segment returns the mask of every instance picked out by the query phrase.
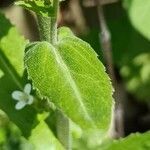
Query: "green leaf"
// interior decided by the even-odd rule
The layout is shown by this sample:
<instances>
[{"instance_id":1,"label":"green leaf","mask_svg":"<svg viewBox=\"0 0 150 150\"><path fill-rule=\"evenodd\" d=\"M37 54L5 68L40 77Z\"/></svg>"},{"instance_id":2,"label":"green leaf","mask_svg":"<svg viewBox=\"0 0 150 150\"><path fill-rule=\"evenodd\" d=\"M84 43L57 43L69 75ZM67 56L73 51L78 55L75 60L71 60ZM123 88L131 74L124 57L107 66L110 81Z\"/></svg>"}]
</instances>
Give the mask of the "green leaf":
<instances>
[{"instance_id":1,"label":"green leaf","mask_svg":"<svg viewBox=\"0 0 150 150\"><path fill-rule=\"evenodd\" d=\"M148 132L143 134L135 133L137 134L132 134L129 136L125 138L121 138L123 139L112 141L114 142L107 143L104 148L100 148L103 150L135 150L133 149L138 150L149 150L150 148L150 132Z\"/></svg>"},{"instance_id":2,"label":"green leaf","mask_svg":"<svg viewBox=\"0 0 150 150\"><path fill-rule=\"evenodd\" d=\"M16 5L21 6L29 10L31 10L37 13L38 14L39 14L46 17L51 16L55 15L54 14L54 10L50 1L52 0L37 0L39 1L35 0L19 0L15 2Z\"/></svg>"},{"instance_id":3,"label":"green leaf","mask_svg":"<svg viewBox=\"0 0 150 150\"><path fill-rule=\"evenodd\" d=\"M18 90L22 90L25 83L23 83L23 74L24 70L23 63L24 51L26 43L27 43L25 39L21 36L20 35L14 26L12 26L10 22L0 13L0 69L3 74L0 79L0 109L1 109L8 115L9 119L15 123L21 130L24 135L27 136L30 134L30 130L34 125L36 116L36 112L33 108L29 107L26 107L25 109L18 111L15 108L15 100L12 99L11 95L13 91Z\"/></svg>"},{"instance_id":4,"label":"green leaf","mask_svg":"<svg viewBox=\"0 0 150 150\"><path fill-rule=\"evenodd\" d=\"M60 143L56 138L48 126L45 122L44 120L41 120L39 124L32 130L32 133L30 137L29 138L29 142L34 145L33 146L34 148L32 149L39 150L64 150L63 146Z\"/></svg>"},{"instance_id":5,"label":"green leaf","mask_svg":"<svg viewBox=\"0 0 150 150\"><path fill-rule=\"evenodd\" d=\"M150 6L150 1L148 0L143 0L145 1L139 0L124 0L124 5L127 10L131 21L134 27L143 35L150 40L150 29L149 31L150 23L149 19L150 17L150 12L149 14Z\"/></svg>"},{"instance_id":6,"label":"green leaf","mask_svg":"<svg viewBox=\"0 0 150 150\"><path fill-rule=\"evenodd\" d=\"M94 51L90 46L90 45L76 37L66 28L61 28L59 31L58 44L55 46L53 46L47 42L40 42L27 48L27 52L25 56L25 63L29 76L32 80L34 85L41 95L49 98L49 100L53 102L69 117L75 122L84 128L91 128L95 127L103 129L108 129L110 122L111 118L112 102L112 88L110 80L108 76L105 72L105 69L101 62L98 60L97 55Z\"/></svg>"}]
</instances>

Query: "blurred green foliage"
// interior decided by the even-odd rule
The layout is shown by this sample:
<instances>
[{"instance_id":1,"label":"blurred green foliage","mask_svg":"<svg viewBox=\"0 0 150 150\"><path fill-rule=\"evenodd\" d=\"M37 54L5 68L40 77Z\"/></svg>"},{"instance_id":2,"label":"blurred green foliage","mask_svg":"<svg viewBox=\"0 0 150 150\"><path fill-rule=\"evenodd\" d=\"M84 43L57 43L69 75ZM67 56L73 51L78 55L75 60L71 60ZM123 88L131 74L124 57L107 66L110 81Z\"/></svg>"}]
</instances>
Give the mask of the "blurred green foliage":
<instances>
[{"instance_id":1,"label":"blurred green foliage","mask_svg":"<svg viewBox=\"0 0 150 150\"><path fill-rule=\"evenodd\" d=\"M150 18L150 12L149 14L150 5L150 1L148 0L142 0L144 1L138 0L124 0L123 2L125 9L126 9L132 24L133 24L134 28L136 29L144 36L148 39L150 40L150 32L149 28L150 26L150 22L148 18Z\"/></svg>"},{"instance_id":2,"label":"blurred green foliage","mask_svg":"<svg viewBox=\"0 0 150 150\"><path fill-rule=\"evenodd\" d=\"M146 77L143 82L140 72L143 72L143 70L143 68L147 68L147 71L150 69L148 65L148 56L146 61L147 62L141 62L143 63L139 65L135 62L135 58L136 60L140 57L141 60L146 58L142 57L143 55L147 55L147 57L150 53L150 42L140 35L131 25L125 13L121 18L115 21L111 22L108 21L112 36L112 40L113 52L114 61L116 65L120 71L120 75L121 75L124 81L128 91L130 92L137 97L138 100L145 101L149 101L150 99L149 89L150 89L150 77ZM146 71L145 73L148 75Z\"/></svg>"},{"instance_id":3,"label":"blurred green foliage","mask_svg":"<svg viewBox=\"0 0 150 150\"><path fill-rule=\"evenodd\" d=\"M113 54L113 59L115 66L119 71L120 75L124 81L125 84L128 91L134 95L137 99L138 100L146 102L150 101L150 96L149 92L150 88L150 79L149 75L150 65L148 65L149 61L150 49L150 41L140 34L141 30L138 32L131 23L131 22L128 16L128 12L127 10L123 8L123 4L112 4L114 5L106 6L105 9L105 14L107 22L108 25L111 33L111 37ZM91 44L94 49L98 52L99 56L100 59L103 60L102 56L102 52L99 40L98 40L100 32L97 28L91 30L85 35L80 37L82 38ZM147 20L146 18L145 23L141 21L143 25L144 24L149 24L146 22L150 22L148 18ZM145 17L145 15L136 14L138 19L140 15L141 16ZM137 63L137 59L138 59L140 58L141 63L139 64ZM128 5L133 2L132 1L128 0ZM143 7L143 5L141 5L137 7ZM124 1L127 3L127 1L125 0ZM141 3L143 3L144 4L142 0ZM136 8L134 8L135 10L136 12ZM148 33L149 31L147 27ZM144 10L143 13L145 13Z\"/></svg>"},{"instance_id":4,"label":"blurred green foliage","mask_svg":"<svg viewBox=\"0 0 150 150\"><path fill-rule=\"evenodd\" d=\"M135 95L137 96L137 98L148 102L150 99L150 66L150 53L141 53L132 59L130 64L128 65L123 65L125 66L121 67L120 72L122 76L125 80L125 83L127 87L127 89Z\"/></svg>"},{"instance_id":5,"label":"blurred green foliage","mask_svg":"<svg viewBox=\"0 0 150 150\"><path fill-rule=\"evenodd\" d=\"M24 37L19 34L15 26L12 25L9 20L5 18L5 17L1 12L0 15L0 68L1 72L0 83L0 109L4 111L8 116L10 120L14 122L21 130L24 135L27 136L29 135L31 130L34 126L36 122L36 111L29 106L24 109L20 111L17 111L14 106L15 106L15 101L13 100L11 95L13 91L18 90L22 90L22 88L27 81L27 78L24 78L24 61L23 63L24 52L25 46L27 42L24 38Z\"/></svg>"}]
</instances>

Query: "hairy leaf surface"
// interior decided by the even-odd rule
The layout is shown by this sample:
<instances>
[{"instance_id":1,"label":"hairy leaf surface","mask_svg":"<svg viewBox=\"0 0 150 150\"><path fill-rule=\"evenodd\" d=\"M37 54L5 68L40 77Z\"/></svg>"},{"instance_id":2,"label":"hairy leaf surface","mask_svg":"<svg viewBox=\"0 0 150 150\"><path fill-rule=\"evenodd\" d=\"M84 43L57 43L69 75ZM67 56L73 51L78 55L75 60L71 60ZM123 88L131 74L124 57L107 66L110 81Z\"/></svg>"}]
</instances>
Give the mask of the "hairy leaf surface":
<instances>
[{"instance_id":1,"label":"hairy leaf surface","mask_svg":"<svg viewBox=\"0 0 150 150\"><path fill-rule=\"evenodd\" d=\"M15 4L23 7L29 10L31 10L37 13L38 14L39 14L46 17L51 16L53 16L53 11L54 13L52 6L51 0L46 1L48 0L17 0Z\"/></svg>"},{"instance_id":2,"label":"hairy leaf surface","mask_svg":"<svg viewBox=\"0 0 150 150\"><path fill-rule=\"evenodd\" d=\"M25 136L27 136L30 134L30 130L34 124L35 119L36 115L36 111L35 110L30 108L31 107L26 107L25 109L18 111L15 108L15 102L12 98L11 95L13 91L18 90L22 90L24 85L22 78L24 70L23 63L24 51L26 42L24 38L20 36L15 27L11 25L11 23L3 16L5 15L0 14L0 68L1 72L0 79L0 109L2 109L8 116L11 121L12 121L21 129Z\"/></svg>"},{"instance_id":3,"label":"hairy leaf surface","mask_svg":"<svg viewBox=\"0 0 150 150\"><path fill-rule=\"evenodd\" d=\"M94 127L104 129L108 129L110 122L112 106L112 88L109 77L105 72L105 69L101 62L98 60L97 55L91 47L85 42L74 36L69 29L65 28L61 28L59 31L58 41L57 45L53 46L47 42L40 42L33 44L27 48L27 52L25 58L25 64L27 68L29 76L32 80L34 85L41 94L43 96L48 97L50 101L54 102L63 112L75 122L84 128L89 128Z\"/></svg>"}]
</instances>

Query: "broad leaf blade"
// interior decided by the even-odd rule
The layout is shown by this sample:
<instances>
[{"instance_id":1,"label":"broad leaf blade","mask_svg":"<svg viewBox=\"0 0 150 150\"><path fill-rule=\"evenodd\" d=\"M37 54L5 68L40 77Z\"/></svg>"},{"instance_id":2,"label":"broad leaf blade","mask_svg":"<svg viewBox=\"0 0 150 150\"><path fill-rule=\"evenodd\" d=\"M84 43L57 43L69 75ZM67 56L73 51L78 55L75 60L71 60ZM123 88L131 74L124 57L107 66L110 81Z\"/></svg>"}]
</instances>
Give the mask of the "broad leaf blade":
<instances>
[{"instance_id":1,"label":"broad leaf blade","mask_svg":"<svg viewBox=\"0 0 150 150\"><path fill-rule=\"evenodd\" d=\"M11 95L13 91L18 90L22 90L24 85L22 78L24 70L23 63L24 50L25 48L26 42L23 37L20 36L15 27L11 25L11 23L3 16L5 15L0 14L0 69L2 73L2 75L0 79L0 109L1 109L8 115L9 119L15 123L21 130L24 135L27 136L30 134L30 131L34 125L36 116L36 111L30 107L26 107L25 109L18 111L15 108L15 102L12 98Z\"/></svg>"},{"instance_id":2,"label":"broad leaf blade","mask_svg":"<svg viewBox=\"0 0 150 150\"><path fill-rule=\"evenodd\" d=\"M89 128L94 127L103 129L107 129L110 123L112 104L112 89L110 81L107 74L105 72L104 66L100 63L95 52L88 44L77 38L68 32L69 33L64 34L64 28L61 29L59 38L58 43L55 47L50 44L46 42L41 42L31 47L26 54L25 58L25 62L28 72L29 76L32 80L34 85L40 92L42 96L46 96L60 108L69 117L75 122L84 128Z\"/></svg>"}]
</instances>

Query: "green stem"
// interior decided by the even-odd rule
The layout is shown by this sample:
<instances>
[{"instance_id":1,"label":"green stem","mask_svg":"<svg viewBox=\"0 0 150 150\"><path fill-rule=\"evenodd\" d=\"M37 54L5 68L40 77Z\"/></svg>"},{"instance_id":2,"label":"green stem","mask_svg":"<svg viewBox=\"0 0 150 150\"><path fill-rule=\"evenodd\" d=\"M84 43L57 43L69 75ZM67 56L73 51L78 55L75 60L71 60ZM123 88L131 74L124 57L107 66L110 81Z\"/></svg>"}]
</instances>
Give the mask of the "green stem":
<instances>
[{"instance_id":1,"label":"green stem","mask_svg":"<svg viewBox=\"0 0 150 150\"><path fill-rule=\"evenodd\" d=\"M64 146L66 150L70 150L71 148L71 140L70 125L69 120L61 111L57 110L57 116L56 121L57 119L56 123L57 133L57 137L59 140Z\"/></svg>"},{"instance_id":2,"label":"green stem","mask_svg":"<svg viewBox=\"0 0 150 150\"><path fill-rule=\"evenodd\" d=\"M57 43L57 20L59 4L59 0L54 0L53 5L53 14L51 16L53 17L45 17L41 15L37 15L39 28L40 38L41 41L46 41L54 45Z\"/></svg>"},{"instance_id":3,"label":"green stem","mask_svg":"<svg viewBox=\"0 0 150 150\"><path fill-rule=\"evenodd\" d=\"M51 24L50 19L49 17L44 17L40 15L37 15L39 28L40 40L42 41L46 41L51 43L51 37L50 34L51 36L50 32L51 34L50 28Z\"/></svg>"},{"instance_id":4,"label":"green stem","mask_svg":"<svg viewBox=\"0 0 150 150\"><path fill-rule=\"evenodd\" d=\"M38 23L39 27L40 39L42 41L46 41L54 45L56 44L57 40L57 24L56 19L57 21L56 17L44 17L39 15L37 16L38 18Z\"/></svg>"}]
</instances>

